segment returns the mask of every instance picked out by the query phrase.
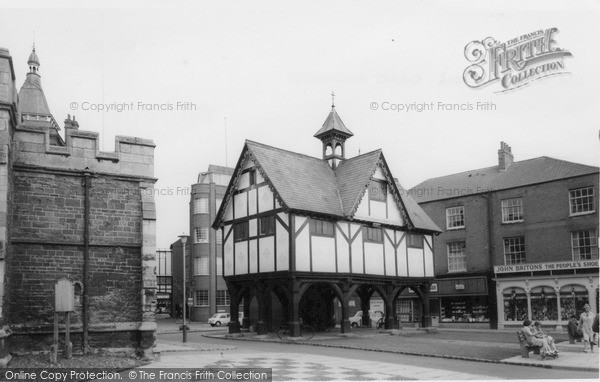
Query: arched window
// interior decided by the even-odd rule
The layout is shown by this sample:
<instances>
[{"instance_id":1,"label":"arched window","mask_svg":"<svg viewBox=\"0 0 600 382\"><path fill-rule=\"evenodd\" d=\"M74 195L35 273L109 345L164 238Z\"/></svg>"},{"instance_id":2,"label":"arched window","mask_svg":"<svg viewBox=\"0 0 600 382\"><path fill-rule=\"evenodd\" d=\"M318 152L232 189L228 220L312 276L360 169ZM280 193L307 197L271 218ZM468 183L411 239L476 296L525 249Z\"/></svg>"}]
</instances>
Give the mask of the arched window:
<instances>
[{"instance_id":1,"label":"arched window","mask_svg":"<svg viewBox=\"0 0 600 382\"><path fill-rule=\"evenodd\" d=\"M580 285L574 284L563 286L560 290L561 320L566 321L573 315L578 318L583 311L583 307L589 300L588 292L586 288Z\"/></svg>"},{"instance_id":2,"label":"arched window","mask_svg":"<svg viewBox=\"0 0 600 382\"><path fill-rule=\"evenodd\" d=\"M532 320L537 321L556 321L558 317L556 294L553 287L545 286L531 288L530 299L531 297Z\"/></svg>"},{"instance_id":3,"label":"arched window","mask_svg":"<svg viewBox=\"0 0 600 382\"><path fill-rule=\"evenodd\" d=\"M343 149L341 144L339 143L337 143L335 147L335 154L338 155L343 156Z\"/></svg>"},{"instance_id":4,"label":"arched window","mask_svg":"<svg viewBox=\"0 0 600 382\"><path fill-rule=\"evenodd\" d=\"M333 150L331 145L329 143L326 147L325 154L327 156L329 156L333 154Z\"/></svg>"},{"instance_id":5,"label":"arched window","mask_svg":"<svg viewBox=\"0 0 600 382\"><path fill-rule=\"evenodd\" d=\"M511 287L513 288L508 288L503 291L504 313L504 321L521 321L525 320L528 316L527 305L527 296L524 289L516 287Z\"/></svg>"}]
</instances>

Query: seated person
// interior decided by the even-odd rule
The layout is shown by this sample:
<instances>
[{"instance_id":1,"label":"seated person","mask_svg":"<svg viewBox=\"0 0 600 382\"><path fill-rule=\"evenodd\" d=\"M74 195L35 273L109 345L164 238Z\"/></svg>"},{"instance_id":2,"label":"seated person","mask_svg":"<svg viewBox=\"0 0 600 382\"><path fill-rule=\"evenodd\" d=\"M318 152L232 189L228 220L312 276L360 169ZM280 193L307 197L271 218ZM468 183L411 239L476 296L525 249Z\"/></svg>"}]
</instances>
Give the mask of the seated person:
<instances>
[{"instance_id":1,"label":"seated person","mask_svg":"<svg viewBox=\"0 0 600 382\"><path fill-rule=\"evenodd\" d=\"M571 315L569 320L568 323L567 329L570 336L571 337L575 339L581 339L583 336L582 330L578 329L578 323L577 319L575 315Z\"/></svg>"},{"instance_id":2,"label":"seated person","mask_svg":"<svg viewBox=\"0 0 600 382\"><path fill-rule=\"evenodd\" d=\"M558 351L556 348L555 344L555 340L544 332L541 327L541 323L538 321L536 321L532 330L533 333L536 338L540 338L544 339L545 338L547 340L549 347L554 353L558 353Z\"/></svg>"},{"instance_id":3,"label":"seated person","mask_svg":"<svg viewBox=\"0 0 600 382\"><path fill-rule=\"evenodd\" d=\"M522 330L525 337L532 345L541 346L541 354L543 358L548 354L555 354L551 349L546 338L539 338L535 337L531 327L532 323L530 320L526 319L523 323L523 327Z\"/></svg>"}]
</instances>

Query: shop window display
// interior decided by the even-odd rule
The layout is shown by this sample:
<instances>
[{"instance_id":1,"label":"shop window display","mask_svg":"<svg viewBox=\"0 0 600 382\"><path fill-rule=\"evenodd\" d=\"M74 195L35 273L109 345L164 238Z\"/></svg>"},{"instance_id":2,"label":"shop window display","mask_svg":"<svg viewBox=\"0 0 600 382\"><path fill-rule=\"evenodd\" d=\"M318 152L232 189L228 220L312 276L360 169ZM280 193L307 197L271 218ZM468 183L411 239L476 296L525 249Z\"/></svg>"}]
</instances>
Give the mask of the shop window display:
<instances>
[{"instance_id":1,"label":"shop window display","mask_svg":"<svg viewBox=\"0 0 600 382\"><path fill-rule=\"evenodd\" d=\"M568 285L561 288L560 293L561 315L561 320L565 321L569 319L571 315L575 315L577 318L583 311L583 307L589 300L588 292L585 287L578 285Z\"/></svg>"},{"instance_id":2,"label":"shop window display","mask_svg":"<svg viewBox=\"0 0 600 382\"><path fill-rule=\"evenodd\" d=\"M554 321L558 319L557 300L554 288L548 287L537 287L532 289L530 293L532 314L532 320L537 321Z\"/></svg>"},{"instance_id":3,"label":"shop window display","mask_svg":"<svg viewBox=\"0 0 600 382\"><path fill-rule=\"evenodd\" d=\"M489 306L489 299L485 296L478 296L466 297L446 297L441 299L441 310L440 314L442 322L489 322L490 320L488 308Z\"/></svg>"},{"instance_id":4,"label":"shop window display","mask_svg":"<svg viewBox=\"0 0 600 382\"><path fill-rule=\"evenodd\" d=\"M515 287L504 290L503 294L504 308L504 321L522 321L528 318L527 303L527 296L524 289Z\"/></svg>"}]
</instances>

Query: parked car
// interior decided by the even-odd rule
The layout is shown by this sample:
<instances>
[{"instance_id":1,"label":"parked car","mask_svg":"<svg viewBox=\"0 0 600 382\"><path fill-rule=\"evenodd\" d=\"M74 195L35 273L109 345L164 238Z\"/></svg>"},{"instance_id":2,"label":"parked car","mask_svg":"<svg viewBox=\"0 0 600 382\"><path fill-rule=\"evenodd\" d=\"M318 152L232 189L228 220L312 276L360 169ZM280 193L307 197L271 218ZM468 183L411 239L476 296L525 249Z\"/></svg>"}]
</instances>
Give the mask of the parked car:
<instances>
[{"instance_id":1,"label":"parked car","mask_svg":"<svg viewBox=\"0 0 600 382\"><path fill-rule=\"evenodd\" d=\"M208 323L213 327L217 326L218 327L222 325L227 325L230 321L230 314L228 313L217 313L208 319Z\"/></svg>"},{"instance_id":2,"label":"parked car","mask_svg":"<svg viewBox=\"0 0 600 382\"><path fill-rule=\"evenodd\" d=\"M356 328L363 325L362 324L363 311L358 310L355 314L355 315L349 318L350 323L352 328ZM376 312L369 312L369 316L370 320L371 321L370 326L376 325L379 320L383 317L383 312L379 311L374 311Z\"/></svg>"}]
</instances>

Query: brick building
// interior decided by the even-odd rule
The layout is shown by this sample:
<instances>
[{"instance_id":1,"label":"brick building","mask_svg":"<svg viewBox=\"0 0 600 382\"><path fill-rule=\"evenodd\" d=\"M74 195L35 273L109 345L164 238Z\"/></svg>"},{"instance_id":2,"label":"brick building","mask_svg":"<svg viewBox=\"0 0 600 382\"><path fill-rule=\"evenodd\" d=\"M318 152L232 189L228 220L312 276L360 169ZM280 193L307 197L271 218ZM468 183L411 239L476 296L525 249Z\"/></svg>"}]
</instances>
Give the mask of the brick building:
<instances>
[{"instance_id":1,"label":"brick building","mask_svg":"<svg viewBox=\"0 0 600 382\"><path fill-rule=\"evenodd\" d=\"M54 305L54 286L58 279L67 278L75 285L75 310L72 319L74 349L86 351L95 348L125 348L147 351L154 344L155 272L155 210L153 193L154 175L153 165L154 143L146 139L116 136L114 153L99 151L99 136L95 132L79 130L79 122L69 116L64 122L64 139L60 133L60 128L51 113L41 86L40 61L34 49L28 60L29 72L17 97L13 61L7 50L0 49L0 238L1 322L13 331L7 342L11 351L47 350L51 342Z\"/></svg>"},{"instance_id":2,"label":"brick building","mask_svg":"<svg viewBox=\"0 0 600 382\"><path fill-rule=\"evenodd\" d=\"M434 238L434 251L436 280L432 293L432 312L437 310L442 326L499 327L520 326L525 318L539 321L548 326L564 326L571 314L580 315L584 302L589 302L594 311L598 311L598 195L599 168L545 157L514 162L511 148L503 142L498 153L498 165L427 180L411 190L411 194L423 209L445 233Z\"/></svg>"}]
</instances>

